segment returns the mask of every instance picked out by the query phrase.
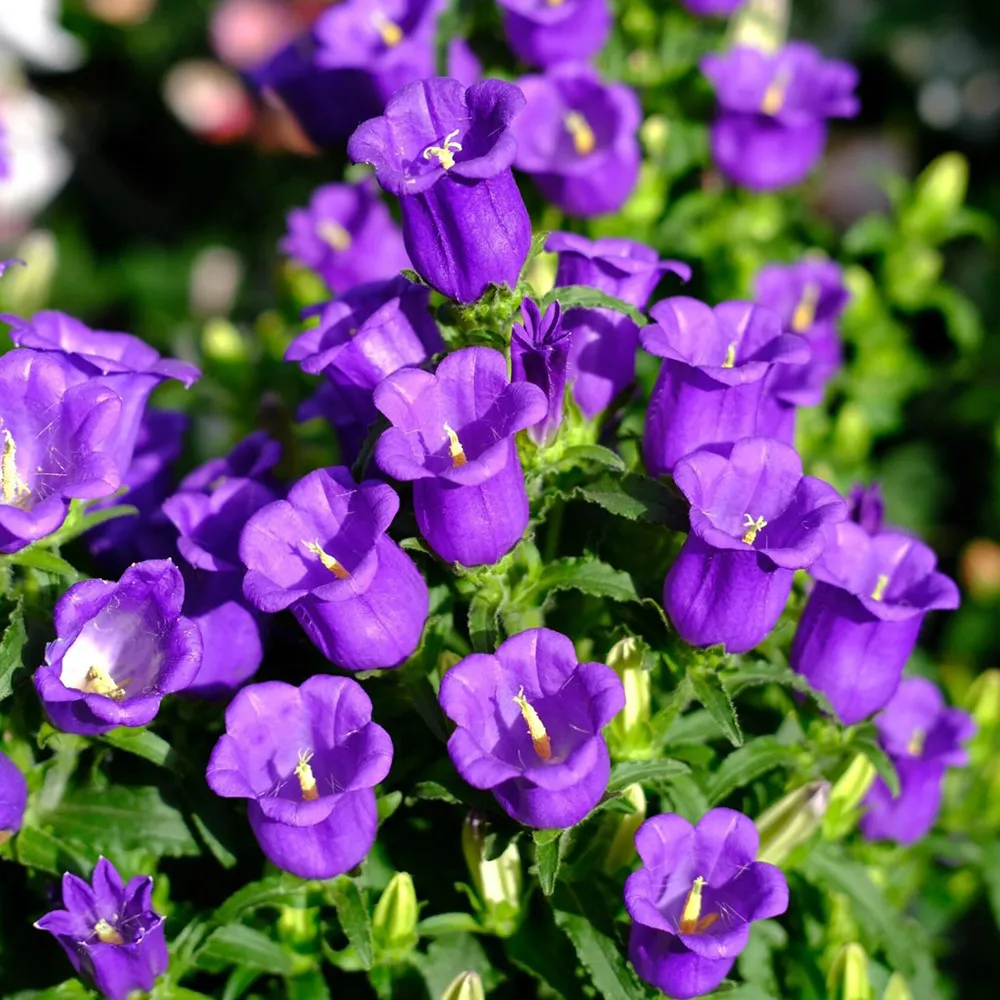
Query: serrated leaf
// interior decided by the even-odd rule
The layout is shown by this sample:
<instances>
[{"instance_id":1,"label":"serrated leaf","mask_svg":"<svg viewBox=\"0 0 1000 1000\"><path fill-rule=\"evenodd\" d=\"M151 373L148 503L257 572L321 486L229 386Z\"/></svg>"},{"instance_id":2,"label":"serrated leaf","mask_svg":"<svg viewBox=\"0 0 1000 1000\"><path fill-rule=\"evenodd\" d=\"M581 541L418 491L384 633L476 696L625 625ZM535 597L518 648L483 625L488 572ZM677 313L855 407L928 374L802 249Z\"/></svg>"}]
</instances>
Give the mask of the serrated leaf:
<instances>
[{"instance_id":1,"label":"serrated leaf","mask_svg":"<svg viewBox=\"0 0 1000 1000\"><path fill-rule=\"evenodd\" d=\"M135 755L178 774L183 771L182 762L179 756L165 739L144 728L119 727L97 738L111 746Z\"/></svg>"},{"instance_id":2,"label":"serrated leaf","mask_svg":"<svg viewBox=\"0 0 1000 1000\"><path fill-rule=\"evenodd\" d=\"M718 674L703 670L695 669L689 671L688 676L691 682L694 698L701 703L711 716L723 734L735 747L743 746L744 739L733 702L726 691Z\"/></svg>"},{"instance_id":3,"label":"serrated leaf","mask_svg":"<svg viewBox=\"0 0 1000 1000\"><path fill-rule=\"evenodd\" d=\"M640 328L649 322L645 315L629 303L588 286L578 285L554 287L543 299L540 305L542 311L555 301L559 302L564 311L575 307L586 308L605 308L629 316Z\"/></svg>"},{"instance_id":4,"label":"serrated leaf","mask_svg":"<svg viewBox=\"0 0 1000 1000\"><path fill-rule=\"evenodd\" d=\"M618 792L635 783L656 782L667 781L678 776L690 773L690 767L681 761L668 758L655 760L627 762L618 764L613 767L607 790L608 794Z\"/></svg>"},{"instance_id":5,"label":"serrated leaf","mask_svg":"<svg viewBox=\"0 0 1000 1000\"><path fill-rule=\"evenodd\" d=\"M23 610L23 598L19 598L10 613L0 644L0 701L12 695L16 674L25 667L22 656L27 639Z\"/></svg>"},{"instance_id":6,"label":"serrated leaf","mask_svg":"<svg viewBox=\"0 0 1000 1000\"><path fill-rule=\"evenodd\" d=\"M541 602L548 593L572 589L591 596L608 598L622 602L635 601L639 599L630 575L590 555L579 557L569 557L556 560L545 565L534 584L519 593L519 602L529 607Z\"/></svg>"},{"instance_id":7,"label":"serrated leaf","mask_svg":"<svg viewBox=\"0 0 1000 1000\"><path fill-rule=\"evenodd\" d=\"M620 455L608 448L598 445L576 445L565 449L561 454L557 463L561 466L573 466L588 463L595 463L624 473L628 467Z\"/></svg>"},{"instance_id":8,"label":"serrated leaf","mask_svg":"<svg viewBox=\"0 0 1000 1000\"><path fill-rule=\"evenodd\" d=\"M340 876L331 887L330 894L336 909L339 922L362 967L366 970L371 969L374 963L374 949L371 916L365 899L357 883L347 876Z\"/></svg>"},{"instance_id":9,"label":"serrated leaf","mask_svg":"<svg viewBox=\"0 0 1000 1000\"><path fill-rule=\"evenodd\" d=\"M262 932L241 924L231 924L215 930L197 952L196 965L209 971L219 971L230 966L259 970L266 973L283 976L291 975L293 968L292 958L281 946Z\"/></svg>"},{"instance_id":10,"label":"serrated leaf","mask_svg":"<svg viewBox=\"0 0 1000 1000\"><path fill-rule=\"evenodd\" d=\"M632 520L642 520L686 533L689 529L688 506L681 496L670 489L666 484L635 473L627 473L623 475L606 475L591 483L576 488L574 495L584 500L598 505L613 514Z\"/></svg>"},{"instance_id":11,"label":"serrated leaf","mask_svg":"<svg viewBox=\"0 0 1000 1000\"><path fill-rule=\"evenodd\" d=\"M605 1000L647 1000L647 993L619 950L615 942L597 930L584 916L557 910L554 913L555 921L571 941L581 963L587 971L599 995Z\"/></svg>"},{"instance_id":12,"label":"serrated leaf","mask_svg":"<svg viewBox=\"0 0 1000 1000\"><path fill-rule=\"evenodd\" d=\"M716 770L707 788L707 796L711 805L717 805L738 789L744 787L769 771L777 767L796 764L797 754L793 748L779 743L772 737L761 737L730 753Z\"/></svg>"}]
</instances>

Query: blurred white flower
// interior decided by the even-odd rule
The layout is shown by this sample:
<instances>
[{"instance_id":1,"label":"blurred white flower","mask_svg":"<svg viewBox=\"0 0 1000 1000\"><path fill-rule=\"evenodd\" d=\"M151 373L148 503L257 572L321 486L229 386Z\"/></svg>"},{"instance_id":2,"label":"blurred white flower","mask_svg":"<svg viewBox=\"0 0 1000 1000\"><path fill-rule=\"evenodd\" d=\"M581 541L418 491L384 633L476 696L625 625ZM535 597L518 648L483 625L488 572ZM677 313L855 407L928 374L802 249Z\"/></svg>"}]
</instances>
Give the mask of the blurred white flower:
<instances>
[{"instance_id":1,"label":"blurred white flower","mask_svg":"<svg viewBox=\"0 0 1000 1000\"><path fill-rule=\"evenodd\" d=\"M59 22L60 0L0 0L0 53L12 55L43 69L65 71L74 69L83 62L84 50L78 39L63 29Z\"/></svg>"}]
</instances>

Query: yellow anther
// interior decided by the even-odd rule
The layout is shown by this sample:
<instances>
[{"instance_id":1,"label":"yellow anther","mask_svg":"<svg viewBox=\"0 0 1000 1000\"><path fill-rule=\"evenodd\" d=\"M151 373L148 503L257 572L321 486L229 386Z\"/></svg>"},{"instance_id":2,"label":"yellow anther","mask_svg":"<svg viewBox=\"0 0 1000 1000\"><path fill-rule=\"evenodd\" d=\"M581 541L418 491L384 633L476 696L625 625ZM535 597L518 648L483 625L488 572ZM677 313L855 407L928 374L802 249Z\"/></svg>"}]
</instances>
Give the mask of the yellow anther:
<instances>
[{"instance_id":1,"label":"yellow anther","mask_svg":"<svg viewBox=\"0 0 1000 1000\"><path fill-rule=\"evenodd\" d=\"M744 528L746 529L742 537L742 541L748 545L753 545L759 531L766 527L768 523L762 515L755 520L749 513L746 512Z\"/></svg>"},{"instance_id":2,"label":"yellow anther","mask_svg":"<svg viewBox=\"0 0 1000 1000\"><path fill-rule=\"evenodd\" d=\"M445 423L444 429L449 441L449 452L452 462L453 468L459 468L467 464L467 457L459 439L457 434L449 424Z\"/></svg>"},{"instance_id":3,"label":"yellow anther","mask_svg":"<svg viewBox=\"0 0 1000 1000\"><path fill-rule=\"evenodd\" d=\"M94 925L93 933L102 944L122 945L125 943L124 939L118 931L107 920L101 919Z\"/></svg>"},{"instance_id":4,"label":"yellow anther","mask_svg":"<svg viewBox=\"0 0 1000 1000\"><path fill-rule=\"evenodd\" d=\"M678 926L679 931L684 934L700 934L709 928L718 918L718 914L713 913L702 916L702 892L707 880L698 875L694 880L684 904Z\"/></svg>"},{"instance_id":5,"label":"yellow anther","mask_svg":"<svg viewBox=\"0 0 1000 1000\"><path fill-rule=\"evenodd\" d=\"M722 365L723 368L733 368L735 363L736 343L732 343L728 345L725 359Z\"/></svg>"},{"instance_id":6,"label":"yellow anther","mask_svg":"<svg viewBox=\"0 0 1000 1000\"><path fill-rule=\"evenodd\" d=\"M877 601L882 601L891 578L885 574L878 574L875 586L871 594L871 599Z\"/></svg>"},{"instance_id":7,"label":"yellow anther","mask_svg":"<svg viewBox=\"0 0 1000 1000\"><path fill-rule=\"evenodd\" d=\"M460 130L456 129L446 136L441 146L433 145L426 148L423 153L424 160L429 160L433 157L437 158L443 168L447 170L453 167L455 163L454 153L462 150L462 145L453 139L458 135Z\"/></svg>"},{"instance_id":8,"label":"yellow anther","mask_svg":"<svg viewBox=\"0 0 1000 1000\"><path fill-rule=\"evenodd\" d=\"M536 711L526 698L522 686L514 699L528 728L536 754L543 760L549 760L551 756L551 743L545 727Z\"/></svg>"},{"instance_id":9,"label":"yellow anther","mask_svg":"<svg viewBox=\"0 0 1000 1000\"><path fill-rule=\"evenodd\" d=\"M347 579L350 575L348 570L334 557L328 554L317 541L304 543L307 550L318 557L324 568L332 572L337 579Z\"/></svg>"},{"instance_id":10,"label":"yellow anther","mask_svg":"<svg viewBox=\"0 0 1000 1000\"><path fill-rule=\"evenodd\" d=\"M353 241L350 232L334 220L323 220L317 226L317 235L334 250L341 252L350 249Z\"/></svg>"},{"instance_id":11,"label":"yellow anther","mask_svg":"<svg viewBox=\"0 0 1000 1000\"><path fill-rule=\"evenodd\" d=\"M788 70L781 70L770 83L762 99L760 109L763 114L773 116L781 112L784 105L789 78Z\"/></svg>"},{"instance_id":12,"label":"yellow anther","mask_svg":"<svg viewBox=\"0 0 1000 1000\"><path fill-rule=\"evenodd\" d=\"M314 755L312 751L298 751L297 763L294 772L299 782L303 801L314 801L319 798L319 794L316 781L310 763Z\"/></svg>"},{"instance_id":13,"label":"yellow anther","mask_svg":"<svg viewBox=\"0 0 1000 1000\"><path fill-rule=\"evenodd\" d=\"M0 499L4 504L15 505L19 503L27 497L30 491L18 475L16 463L16 445L13 437L8 429L4 428L2 452L0 456Z\"/></svg>"},{"instance_id":14,"label":"yellow anther","mask_svg":"<svg viewBox=\"0 0 1000 1000\"><path fill-rule=\"evenodd\" d=\"M374 16L373 22L380 35L383 42L387 47L394 47L402 41L404 36L400 26L380 13Z\"/></svg>"},{"instance_id":15,"label":"yellow anther","mask_svg":"<svg viewBox=\"0 0 1000 1000\"><path fill-rule=\"evenodd\" d=\"M125 682L121 685L117 684L106 669L98 665L92 665L88 670L85 676L82 690L86 693L96 694L108 697L117 702L124 700L126 693L124 689L129 682Z\"/></svg>"},{"instance_id":16,"label":"yellow anther","mask_svg":"<svg viewBox=\"0 0 1000 1000\"><path fill-rule=\"evenodd\" d=\"M810 282L805 287L802 297L795 310L792 319L792 330L798 333L804 333L815 323L815 315L820 295L820 288L816 283Z\"/></svg>"},{"instance_id":17,"label":"yellow anther","mask_svg":"<svg viewBox=\"0 0 1000 1000\"><path fill-rule=\"evenodd\" d=\"M575 152L580 156L586 156L593 152L596 146L596 139L593 131L584 115L576 111L568 111L563 118L564 126L571 136Z\"/></svg>"},{"instance_id":18,"label":"yellow anther","mask_svg":"<svg viewBox=\"0 0 1000 1000\"><path fill-rule=\"evenodd\" d=\"M557 7L561 6L564 0L546 0L547 5L551 7Z\"/></svg>"},{"instance_id":19,"label":"yellow anther","mask_svg":"<svg viewBox=\"0 0 1000 1000\"><path fill-rule=\"evenodd\" d=\"M926 734L923 730L916 728L913 732L909 741L906 746L906 750L909 755L915 757L921 757L925 746Z\"/></svg>"}]
</instances>

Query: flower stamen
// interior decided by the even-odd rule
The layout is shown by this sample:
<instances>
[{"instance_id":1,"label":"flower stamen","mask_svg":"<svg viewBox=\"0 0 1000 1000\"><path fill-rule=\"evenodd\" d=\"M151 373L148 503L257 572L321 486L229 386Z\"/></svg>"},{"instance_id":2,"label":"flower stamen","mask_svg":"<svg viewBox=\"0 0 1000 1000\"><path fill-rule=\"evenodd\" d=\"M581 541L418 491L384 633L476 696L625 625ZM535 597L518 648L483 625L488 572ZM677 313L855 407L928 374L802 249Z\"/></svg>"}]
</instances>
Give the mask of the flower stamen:
<instances>
[{"instance_id":1,"label":"flower stamen","mask_svg":"<svg viewBox=\"0 0 1000 1000\"><path fill-rule=\"evenodd\" d=\"M744 513L745 521L744 528L746 529L742 537L742 541L748 545L753 545L758 533L766 527L768 523L762 515L755 519L748 513Z\"/></svg>"},{"instance_id":2,"label":"flower stamen","mask_svg":"<svg viewBox=\"0 0 1000 1000\"><path fill-rule=\"evenodd\" d=\"M596 147L596 138L587 120L583 114L574 110L566 113L563 119L564 126L572 138L574 149L577 155L586 156L593 152Z\"/></svg>"},{"instance_id":3,"label":"flower stamen","mask_svg":"<svg viewBox=\"0 0 1000 1000\"><path fill-rule=\"evenodd\" d=\"M124 689L130 682L126 681L118 685L108 671L99 665L92 665L88 669L84 679L82 690L86 693L96 694L108 697L117 702L124 700L126 693Z\"/></svg>"},{"instance_id":4,"label":"flower stamen","mask_svg":"<svg viewBox=\"0 0 1000 1000\"><path fill-rule=\"evenodd\" d=\"M803 292L802 297L795 310L792 319L792 329L799 334L804 333L813 325L820 294L820 287L814 282L809 282Z\"/></svg>"},{"instance_id":5,"label":"flower stamen","mask_svg":"<svg viewBox=\"0 0 1000 1000\"><path fill-rule=\"evenodd\" d=\"M316 231L318 236L334 250L340 252L350 249L353 241L351 235L348 230L334 220L323 220L317 226Z\"/></svg>"},{"instance_id":6,"label":"flower stamen","mask_svg":"<svg viewBox=\"0 0 1000 1000\"><path fill-rule=\"evenodd\" d=\"M871 599L877 601L882 601L886 591L890 582L890 577L886 574L878 574L875 586L871 594Z\"/></svg>"},{"instance_id":7,"label":"flower stamen","mask_svg":"<svg viewBox=\"0 0 1000 1000\"><path fill-rule=\"evenodd\" d=\"M921 757L925 746L926 734L921 728L915 728L907 744L906 749L907 753L913 757Z\"/></svg>"},{"instance_id":8,"label":"flower stamen","mask_svg":"<svg viewBox=\"0 0 1000 1000\"><path fill-rule=\"evenodd\" d=\"M454 153L462 150L462 145L453 138L458 135L460 130L456 129L445 137L441 146L433 145L426 148L423 153L423 159L430 160L433 156L438 159L443 169L448 170L455 165Z\"/></svg>"},{"instance_id":9,"label":"flower stamen","mask_svg":"<svg viewBox=\"0 0 1000 1000\"><path fill-rule=\"evenodd\" d=\"M699 875L694 880L684 904L678 926L680 933L694 935L703 933L717 921L719 915L715 912L701 916L702 904L702 893L706 880Z\"/></svg>"},{"instance_id":10,"label":"flower stamen","mask_svg":"<svg viewBox=\"0 0 1000 1000\"><path fill-rule=\"evenodd\" d=\"M124 939L117 929L112 926L108 921L101 919L94 925L93 932L99 941L104 944L121 945L125 943Z\"/></svg>"},{"instance_id":11,"label":"flower stamen","mask_svg":"<svg viewBox=\"0 0 1000 1000\"><path fill-rule=\"evenodd\" d=\"M448 438L449 444L449 452L452 462L453 468L459 468L466 465L468 460L465 452L457 434L449 424L445 422L444 430Z\"/></svg>"},{"instance_id":12,"label":"flower stamen","mask_svg":"<svg viewBox=\"0 0 1000 1000\"><path fill-rule=\"evenodd\" d=\"M16 445L13 437L9 430L4 427L2 452L0 456L0 499L4 504L17 505L27 498L31 492L19 475L16 464Z\"/></svg>"},{"instance_id":13,"label":"flower stamen","mask_svg":"<svg viewBox=\"0 0 1000 1000\"><path fill-rule=\"evenodd\" d=\"M299 750L296 767L294 772L299 782L303 801L316 801L319 797L318 787L310 763L314 755L313 750L305 751Z\"/></svg>"},{"instance_id":14,"label":"flower stamen","mask_svg":"<svg viewBox=\"0 0 1000 1000\"><path fill-rule=\"evenodd\" d=\"M543 760L549 760L552 754L551 749L551 743L546 729L537 712L527 699L522 685L514 699L528 728L536 754Z\"/></svg>"},{"instance_id":15,"label":"flower stamen","mask_svg":"<svg viewBox=\"0 0 1000 1000\"><path fill-rule=\"evenodd\" d=\"M728 345L726 355L722 365L723 368L731 369L735 366L736 343L732 343Z\"/></svg>"},{"instance_id":16,"label":"flower stamen","mask_svg":"<svg viewBox=\"0 0 1000 1000\"><path fill-rule=\"evenodd\" d=\"M773 116L779 114L783 108L787 89L790 79L790 75L786 68L781 68L769 85L763 97L760 108L761 112L766 115Z\"/></svg>"},{"instance_id":17,"label":"flower stamen","mask_svg":"<svg viewBox=\"0 0 1000 1000\"><path fill-rule=\"evenodd\" d=\"M343 580L349 577L349 571L334 557L328 554L316 540L312 542L304 542L305 547L309 552L318 557L323 566L332 573L338 579Z\"/></svg>"},{"instance_id":18,"label":"flower stamen","mask_svg":"<svg viewBox=\"0 0 1000 1000\"><path fill-rule=\"evenodd\" d=\"M403 32L399 25L385 16L384 14L377 13L373 16L372 21L381 38L384 45L391 48L399 44L403 39Z\"/></svg>"}]
</instances>

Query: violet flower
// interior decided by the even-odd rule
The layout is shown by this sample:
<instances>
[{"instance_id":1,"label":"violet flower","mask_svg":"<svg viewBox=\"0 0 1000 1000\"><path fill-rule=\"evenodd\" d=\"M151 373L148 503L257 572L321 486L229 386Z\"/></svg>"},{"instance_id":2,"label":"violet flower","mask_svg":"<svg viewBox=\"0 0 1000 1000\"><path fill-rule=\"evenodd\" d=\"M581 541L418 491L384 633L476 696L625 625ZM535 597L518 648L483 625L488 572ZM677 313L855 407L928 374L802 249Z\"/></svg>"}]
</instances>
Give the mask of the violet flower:
<instances>
[{"instance_id":1,"label":"violet flower","mask_svg":"<svg viewBox=\"0 0 1000 1000\"><path fill-rule=\"evenodd\" d=\"M602 49L611 31L612 17L607 0L497 0L504 9L504 28L508 43L513 53L527 64L545 67L564 62L588 59Z\"/></svg>"},{"instance_id":2,"label":"violet flower","mask_svg":"<svg viewBox=\"0 0 1000 1000\"><path fill-rule=\"evenodd\" d=\"M681 457L705 446L728 443L757 434L773 436L767 420L768 411L762 404L768 374L776 364L806 363L810 351L799 336L783 333L779 317L773 311L745 302L725 302L713 308L688 297L674 297L655 304L650 312L656 323L642 329L640 339L645 350L664 359L647 412L643 445L646 469L653 478L671 471Z\"/></svg>"},{"instance_id":3,"label":"violet flower","mask_svg":"<svg viewBox=\"0 0 1000 1000\"><path fill-rule=\"evenodd\" d=\"M802 461L792 447L767 438L748 438L738 441L725 455L709 450L698 451L679 461L674 470L674 482L691 503L691 531L666 575L663 606L682 639L695 646L722 644L729 653L744 653L755 647L768 635L782 613L790 593L795 569L807 568L821 556L825 542L822 525L844 520L847 507L832 486L802 474Z\"/></svg>"},{"instance_id":4,"label":"violet flower","mask_svg":"<svg viewBox=\"0 0 1000 1000\"><path fill-rule=\"evenodd\" d=\"M446 51L446 61L447 77L458 80L464 87L470 87L482 79L483 69L481 62L466 41L458 35L449 40Z\"/></svg>"},{"instance_id":5,"label":"violet flower","mask_svg":"<svg viewBox=\"0 0 1000 1000\"><path fill-rule=\"evenodd\" d=\"M156 716L162 696L185 689L194 679L200 666L202 651L201 633L189 619L181 616L184 588L180 572L170 560L152 560L130 566L117 583L92 578L73 585L57 603L54 612L56 639L46 647L45 663L35 671L34 684L52 724L66 732L87 735L101 734L119 726L144 726Z\"/></svg>"},{"instance_id":6,"label":"violet flower","mask_svg":"<svg viewBox=\"0 0 1000 1000\"><path fill-rule=\"evenodd\" d=\"M413 368L401 369L386 378L374 393L375 405L394 425L379 437L374 458L383 472L399 481L413 481L413 501L418 528L436 553L445 561L470 566L494 563L517 543L526 528L530 512L514 434L543 420L549 407L543 390L527 382L508 382L506 360L500 352L486 347L468 347L447 355L433 374Z\"/></svg>"},{"instance_id":7,"label":"violet flower","mask_svg":"<svg viewBox=\"0 0 1000 1000\"><path fill-rule=\"evenodd\" d=\"M281 459L281 445L263 431L255 431L245 437L226 455L208 460L186 475L181 481L179 487L180 491L211 491L231 479L255 479L274 491L278 485L271 472Z\"/></svg>"},{"instance_id":8,"label":"violet flower","mask_svg":"<svg viewBox=\"0 0 1000 1000\"><path fill-rule=\"evenodd\" d=\"M793 41L772 54L744 46L736 46L724 54L709 54L702 60L701 69L715 88L720 109L710 136L715 165L731 180L755 191L771 190L795 184L803 180L822 157L827 137L827 119L834 117L854 117L860 108L854 93L858 72L848 63L836 60L826 61L811 44Z\"/></svg>"},{"instance_id":9,"label":"violet flower","mask_svg":"<svg viewBox=\"0 0 1000 1000\"><path fill-rule=\"evenodd\" d=\"M94 499L111 495L120 485L120 470L107 449L121 414L122 400L113 390L85 378L62 356L29 350L12 350L0 358L0 553L13 553L57 530L67 518L69 498Z\"/></svg>"},{"instance_id":10,"label":"violet flower","mask_svg":"<svg viewBox=\"0 0 1000 1000\"><path fill-rule=\"evenodd\" d=\"M244 594L257 609L271 614L289 607L312 641L332 663L350 671L399 667L419 645L429 605L426 583L409 556L385 533L399 507L399 498L389 485L371 480L356 485L347 469L340 467L313 471L291 487L287 498L265 506L249 519L240 538L239 554L248 571L244 581Z\"/></svg>"},{"instance_id":11,"label":"violet flower","mask_svg":"<svg viewBox=\"0 0 1000 1000\"><path fill-rule=\"evenodd\" d=\"M91 980L107 1000L125 1000L135 991L151 991L157 977L167 970L168 960L162 917L152 909L152 877L136 876L125 885L112 864L102 856L93 870L92 885L72 873L64 874L62 884L63 909L51 911L38 920L34 926L53 935L79 975Z\"/></svg>"},{"instance_id":12,"label":"violet flower","mask_svg":"<svg viewBox=\"0 0 1000 1000\"><path fill-rule=\"evenodd\" d=\"M600 730L625 706L625 692L620 678L611 668L599 663L578 663L573 644L565 635L546 628L534 628L503 641L495 654L470 654L450 669L441 680L439 701L445 714L458 726L449 739L448 752L461 777L475 788L490 789L503 809L518 822L535 828L550 829L569 827L583 819L601 800L610 776L610 754Z\"/></svg>"},{"instance_id":13,"label":"violet flower","mask_svg":"<svg viewBox=\"0 0 1000 1000\"><path fill-rule=\"evenodd\" d=\"M464 304L479 299L490 284L515 286L530 249L532 224L510 169L517 146L509 124L524 106L524 97L515 85L497 80L484 80L467 89L454 79L434 78L404 86L387 104L385 115L362 123L347 144L351 160L372 164L381 187L400 198L404 244L419 276L443 294Z\"/></svg>"},{"instance_id":14,"label":"violet flower","mask_svg":"<svg viewBox=\"0 0 1000 1000\"><path fill-rule=\"evenodd\" d=\"M58 353L66 357L74 367L95 383L106 386L121 397L121 413L110 439L102 449L110 455L119 470L126 470L130 465L140 431L142 416L149 396L154 388L167 379L176 379L188 387L200 378L200 372L192 365L171 359L163 359L156 350L137 337L124 333L91 330L79 320L60 312L44 311L36 314L30 321L8 315L0 318L13 326L9 336L17 346Z\"/></svg>"},{"instance_id":15,"label":"violet flower","mask_svg":"<svg viewBox=\"0 0 1000 1000\"><path fill-rule=\"evenodd\" d=\"M324 185L315 191L307 208L292 209L287 218L288 234L278 243L282 251L320 275L331 290L339 295L362 283L390 278L411 265L403 245L401 232L370 182L355 184L339 183Z\"/></svg>"},{"instance_id":16,"label":"violet flower","mask_svg":"<svg viewBox=\"0 0 1000 1000\"><path fill-rule=\"evenodd\" d=\"M569 375L574 401L590 420L607 407L634 379L636 354L639 344L639 328L629 316L607 308L568 308L563 317L563 325L572 335L569 363ZM557 287L585 286L623 300L641 311L664 273L673 273L686 282L691 276L690 268L678 261L660 260L655 250L637 242L620 238L607 238L593 241L575 234L555 232L546 239L545 250L558 253Z\"/></svg>"},{"instance_id":17,"label":"violet flower","mask_svg":"<svg viewBox=\"0 0 1000 1000\"><path fill-rule=\"evenodd\" d=\"M555 438L562 420L563 404L571 334L561 326L561 309L557 301L549 305L543 317L535 301L526 298L522 304L523 323L513 323L510 349L512 380L529 382L541 389L546 395L548 410L543 420L528 428L528 435L539 446L550 445Z\"/></svg>"},{"instance_id":18,"label":"violet flower","mask_svg":"<svg viewBox=\"0 0 1000 1000\"><path fill-rule=\"evenodd\" d=\"M959 605L959 592L953 581L936 570L936 557L930 548L912 537L895 532L880 532L872 537L856 523L847 522L827 528L824 554L809 570L817 581L806 604L791 647L790 665L828 697L843 724L853 725L886 705L897 689L904 666L914 648L925 613L935 609L954 609Z\"/></svg>"},{"instance_id":19,"label":"violet flower","mask_svg":"<svg viewBox=\"0 0 1000 1000\"><path fill-rule=\"evenodd\" d=\"M624 891L625 905L633 921L628 956L640 977L671 997L683 1000L709 993L719 986L748 942L751 922L781 915L788 907L788 886L783 872L772 864L756 861L760 837L751 819L734 810L719 808L708 811L695 826L676 814L662 814L643 822L634 839L643 865L628 877Z\"/></svg>"},{"instance_id":20,"label":"violet flower","mask_svg":"<svg viewBox=\"0 0 1000 1000\"><path fill-rule=\"evenodd\" d=\"M636 186L641 158L637 134L642 115L636 92L621 83L604 84L594 69L583 64L564 64L550 69L545 75L523 77L517 82L528 103L511 127L518 144L514 167L531 175L545 199L572 216L588 217L618 211Z\"/></svg>"},{"instance_id":21,"label":"violet flower","mask_svg":"<svg viewBox=\"0 0 1000 1000\"><path fill-rule=\"evenodd\" d=\"M865 486L861 484L854 484L847 498L849 512L848 519L858 524L868 535L877 535L882 531L884 515L884 502L878 482Z\"/></svg>"},{"instance_id":22,"label":"violet flower","mask_svg":"<svg viewBox=\"0 0 1000 1000\"><path fill-rule=\"evenodd\" d=\"M14 762L2 752L0 752L0 846L20 830L27 801L28 790L25 776Z\"/></svg>"},{"instance_id":23,"label":"violet flower","mask_svg":"<svg viewBox=\"0 0 1000 1000\"><path fill-rule=\"evenodd\" d=\"M681 0L682 5L692 14L702 17L728 17L741 7L745 0Z\"/></svg>"},{"instance_id":24,"label":"violet flower","mask_svg":"<svg viewBox=\"0 0 1000 1000\"><path fill-rule=\"evenodd\" d=\"M870 840L887 839L902 844L911 844L922 838L932 827L940 809L944 776L947 767L962 767L968 763L968 755L962 744L974 735L976 727L971 717L963 711L946 707L939 688L925 678L905 678L884 710L875 719L881 745L895 765L900 779L900 796L894 799L883 779L877 777L864 802L866 810L860 821L861 833Z\"/></svg>"},{"instance_id":25,"label":"violet flower","mask_svg":"<svg viewBox=\"0 0 1000 1000\"><path fill-rule=\"evenodd\" d=\"M225 798L247 798L249 823L264 854L273 864L302 878L327 879L350 870L364 859L376 838L377 816L374 786L385 778L392 762L393 746L386 731L371 721L371 702L359 684L349 678L315 675L299 687L276 681L250 685L237 694L226 710L226 732L214 747L205 776L212 791Z\"/></svg>"}]
</instances>

